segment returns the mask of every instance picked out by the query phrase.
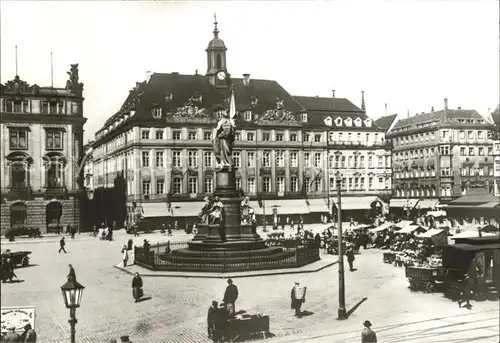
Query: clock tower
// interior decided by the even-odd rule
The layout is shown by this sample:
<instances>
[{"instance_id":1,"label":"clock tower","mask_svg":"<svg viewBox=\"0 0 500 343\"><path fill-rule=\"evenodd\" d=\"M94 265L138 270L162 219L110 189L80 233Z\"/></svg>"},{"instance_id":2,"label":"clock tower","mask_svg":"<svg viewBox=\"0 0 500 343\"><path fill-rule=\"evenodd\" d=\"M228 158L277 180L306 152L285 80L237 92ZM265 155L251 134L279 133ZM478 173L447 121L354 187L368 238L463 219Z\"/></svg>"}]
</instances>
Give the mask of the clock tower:
<instances>
[{"instance_id":1,"label":"clock tower","mask_svg":"<svg viewBox=\"0 0 500 343\"><path fill-rule=\"evenodd\" d=\"M207 71L206 76L209 80L212 85L220 87L225 87L229 85L229 79L230 75L227 71L226 58L226 53L227 49L225 45L223 40L218 37L219 33L218 27L218 23L216 18L214 15L214 32L213 30L214 38L210 41L206 50L207 54Z\"/></svg>"}]
</instances>

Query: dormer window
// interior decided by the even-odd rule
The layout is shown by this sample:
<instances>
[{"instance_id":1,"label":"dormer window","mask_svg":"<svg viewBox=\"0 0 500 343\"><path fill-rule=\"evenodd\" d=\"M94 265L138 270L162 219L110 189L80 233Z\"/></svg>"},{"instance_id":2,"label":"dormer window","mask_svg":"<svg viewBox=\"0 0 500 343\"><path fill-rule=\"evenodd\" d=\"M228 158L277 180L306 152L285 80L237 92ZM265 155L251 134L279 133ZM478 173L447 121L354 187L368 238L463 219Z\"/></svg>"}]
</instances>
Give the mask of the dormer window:
<instances>
[{"instance_id":1,"label":"dormer window","mask_svg":"<svg viewBox=\"0 0 500 343\"><path fill-rule=\"evenodd\" d=\"M301 113L301 121L303 122L307 122L308 120L307 114L308 113L305 112Z\"/></svg>"},{"instance_id":2,"label":"dormer window","mask_svg":"<svg viewBox=\"0 0 500 343\"><path fill-rule=\"evenodd\" d=\"M324 121L325 125L330 126L332 126L332 118L330 117L326 117Z\"/></svg>"},{"instance_id":3,"label":"dormer window","mask_svg":"<svg viewBox=\"0 0 500 343\"><path fill-rule=\"evenodd\" d=\"M346 118L344 122L346 126L352 126L352 119L350 118Z\"/></svg>"},{"instance_id":4,"label":"dormer window","mask_svg":"<svg viewBox=\"0 0 500 343\"><path fill-rule=\"evenodd\" d=\"M356 127L360 127L362 124L362 120L360 118L356 118L356 120L354 122Z\"/></svg>"},{"instance_id":5,"label":"dormer window","mask_svg":"<svg viewBox=\"0 0 500 343\"><path fill-rule=\"evenodd\" d=\"M220 119L224 117L225 111L226 110L217 110L216 113L217 119Z\"/></svg>"},{"instance_id":6,"label":"dormer window","mask_svg":"<svg viewBox=\"0 0 500 343\"><path fill-rule=\"evenodd\" d=\"M252 112L249 110L248 110L244 112L244 120L247 121L251 121L252 119Z\"/></svg>"},{"instance_id":7,"label":"dormer window","mask_svg":"<svg viewBox=\"0 0 500 343\"><path fill-rule=\"evenodd\" d=\"M156 119L161 119L162 115L162 109L159 107L155 107L151 109L151 113L153 118Z\"/></svg>"},{"instance_id":8,"label":"dormer window","mask_svg":"<svg viewBox=\"0 0 500 343\"><path fill-rule=\"evenodd\" d=\"M335 120L336 127L337 126L342 126L342 119L339 117L338 116Z\"/></svg>"},{"instance_id":9,"label":"dormer window","mask_svg":"<svg viewBox=\"0 0 500 343\"><path fill-rule=\"evenodd\" d=\"M366 127L371 127L372 125L372 120L370 119L366 119L364 122Z\"/></svg>"},{"instance_id":10,"label":"dormer window","mask_svg":"<svg viewBox=\"0 0 500 343\"><path fill-rule=\"evenodd\" d=\"M166 93L164 99L165 97L165 101L168 102L169 102L173 100L173 96L172 93Z\"/></svg>"}]
</instances>

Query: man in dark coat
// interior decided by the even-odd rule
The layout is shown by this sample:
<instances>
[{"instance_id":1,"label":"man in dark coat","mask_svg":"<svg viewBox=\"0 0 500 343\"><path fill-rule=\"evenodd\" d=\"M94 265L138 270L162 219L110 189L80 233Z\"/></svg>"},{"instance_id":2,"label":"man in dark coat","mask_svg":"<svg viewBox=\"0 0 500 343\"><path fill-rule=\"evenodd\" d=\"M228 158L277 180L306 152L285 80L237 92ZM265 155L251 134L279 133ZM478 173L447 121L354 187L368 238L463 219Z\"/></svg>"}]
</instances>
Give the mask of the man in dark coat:
<instances>
[{"instance_id":1,"label":"man in dark coat","mask_svg":"<svg viewBox=\"0 0 500 343\"><path fill-rule=\"evenodd\" d=\"M295 316L301 318L302 314L301 309L302 304L305 302L306 287L302 286L301 287L299 282L295 282L295 284L291 292L291 309L295 309Z\"/></svg>"},{"instance_id":2,"label":"man in dark coat","mask_svg":"<svg viewBox=\"0 0 500 343\"><path fill-rule=\"evenodd\" d=\"M225 334L225 329L229 315L228 309L224 303L221 303L215 314L215 334L213 338L214 342L219 342L223 341Z\"/></svg>"},{"instance_id":3,"label":"man in dark coat","mask_svg":"<svg viewBox=\"0 0 500 343\"><path fill-rule=\"evenodd\" d=\"M37 334L36 333L32 328L30 324L26 324L24 328L25 331L23 333L19 342L27 343L31 343L36 342L37 338Z\"/></svg>"},{"instance_id":4,"label":"man in dark coat","mask_svg":"<svg viewBox=\"0 0 500 343\"><path fill-rule=\"evenodd\" d=\"M132 282L133 296L135 300L135 302L137 302L141 299L143 291L142 292L143 283L142 279L139 274L139 273L136 272Z\"/></svg>"},{"instance_id":5,"label":"man in dark coat","mask_svg":"<svg viewBox=\"0 0 500 343\"><path fill-rule=\"evenodd\" d=\"M361 336L361 342L364 343L377 343L377 339L376 334L371 328L372 325L370 321L366 320L363 324L365 328L363 330Z\"/></svg>"},{"instance_id":6,"label":"man in dark coat","mask_svg":"<svg viewBox=\"0 0 500 343\"><path fill-rule=\"evenodd\" d=\"M59 254L62 251L64 251L64 253L68 253L67 252L65 249L65 240L64 236L63 236L60 241L60 248L58 252Z\"/></svg>"},{"instance_id":7,"label":"man in dark coat","mask_svg":"<svg viewBox=\"0 0 500 343\"><path fill-rule=\"evenodd\" d=\"M212 306L209 307L207 315L207 324L208 338L211 339L215 338L215 327L218 308L218 302L216 301L212 301Z\"/></svg>"},{"instance_id":8,"label":"man in dark coat","mask_svg":"<svg viewBox=\"0 0 500 343\"><path fill-rule=\"evenodd\" d=\"M69 273L67 277L68 281L70 281L75 282L76 280L76 274L74 269L70 263L69 265Z\"/></svg>"},{"instance_id":9,"label":"man in dark coat","mask_svg":"<svg viewBox=\"0 0 500 343\"><path fill-rule=\"evenodd\" d=\"M470 309L472 307L470 303L471 293L470 280L470 276L466 273L463 278L460 282L461 292L461 297L458 301L459 308L461 308L463 303L465 302L466 303L465 308Z\"/></svg>"},{"instance_id":10,"label":"man in dark coat","mask_svg":"<svg viewBox=\"0 0 500 343\"><path fill-rule=\"evenodd\" d=\"M234 315L235 311L235 302L237 299L239 294L238 293L238 289L236 285L234 285L232 279L228 279L227 283L228 283L223 299L223 301L226 305L230 316Z\"/></svg>"},{"instance_id":11,"label":"man in dark coat","mask_svg":"<svg viewBox=\"0 0 500 343\"><path fill-rule=\"evenodd\" d=\"M350 270L350 271L354 271L353 263L355 259L354 252L353 248L351 247L347 249L346 255L348 262Z\"/></svg>"}]
</instances>

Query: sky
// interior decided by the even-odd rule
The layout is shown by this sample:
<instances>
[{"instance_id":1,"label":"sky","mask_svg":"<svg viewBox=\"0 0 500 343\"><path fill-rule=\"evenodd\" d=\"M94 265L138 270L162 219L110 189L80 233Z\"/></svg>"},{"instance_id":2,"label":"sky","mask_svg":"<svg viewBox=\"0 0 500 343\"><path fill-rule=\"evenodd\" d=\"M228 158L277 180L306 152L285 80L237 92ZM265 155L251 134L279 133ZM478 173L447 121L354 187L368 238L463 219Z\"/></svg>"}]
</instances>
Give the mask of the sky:
<instances>
[{"instance_id":1,"label":"sky","mask_svg":"<svg viewBox=\"0 0 500 343\"><path fill-rule=\"evenodd\" d=\"M80 81L84 83L85 140L92 139L105 120L118 111L131 88L145 80L147 71L169 73L193 74L206 72L206 47L213 34L213 16L216 12L220 34L227 47L227 67L234 78L248 72L252 78L277 80L291 95L322 96L330 97L334 88L338 97L347 98L359 106L364 89L367 113L372 118L384 116L386 103L388 114L398 113L404 116L442 108L445 98L449 98L449 107L474 109L483 114L497 106L500 97L499 24L499 2L495 0L470 0L440 1L421 0L269 1L186 1L182 2L150 1L0 1L1 45L0 75L2 84L15 77L15 46L18 46L17 61L19 76L28 83L51 86L51 52L53 53L54 85L64 87L70 63L80 63Z\"/></svg>"}]
</instances>

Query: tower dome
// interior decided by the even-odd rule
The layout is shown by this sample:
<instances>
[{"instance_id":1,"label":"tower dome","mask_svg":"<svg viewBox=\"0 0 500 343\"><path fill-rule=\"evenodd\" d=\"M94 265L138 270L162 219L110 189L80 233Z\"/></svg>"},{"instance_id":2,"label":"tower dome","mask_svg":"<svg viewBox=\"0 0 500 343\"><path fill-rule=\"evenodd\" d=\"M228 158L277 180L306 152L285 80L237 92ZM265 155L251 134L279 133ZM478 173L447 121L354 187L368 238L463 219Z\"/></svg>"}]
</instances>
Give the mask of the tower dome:
<instances>
[{"instance_id":1,"label":"tower dome","mask_svg":"<svg viewBox=\"0 0 500 343\"><path fill-rule=\"evenodd\" d=\"M218 23L216 18L215 16L214 26L214 30L213 32L214 36L212 40L209 43L207 47L207 51L212 49L227 50L227 49L223 40L218 37L219 32L218 27Z\"/></svg>"}]
</instances>

